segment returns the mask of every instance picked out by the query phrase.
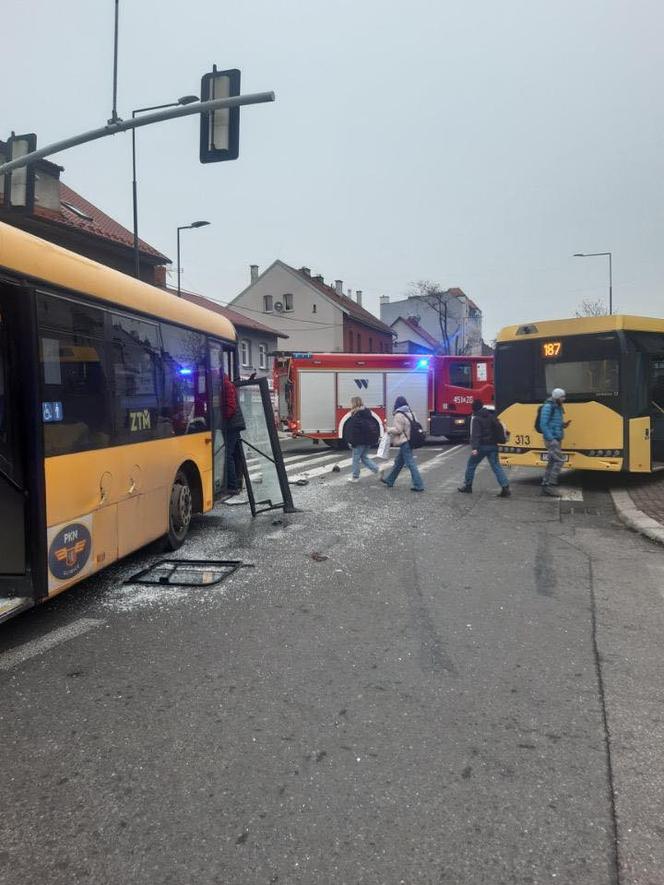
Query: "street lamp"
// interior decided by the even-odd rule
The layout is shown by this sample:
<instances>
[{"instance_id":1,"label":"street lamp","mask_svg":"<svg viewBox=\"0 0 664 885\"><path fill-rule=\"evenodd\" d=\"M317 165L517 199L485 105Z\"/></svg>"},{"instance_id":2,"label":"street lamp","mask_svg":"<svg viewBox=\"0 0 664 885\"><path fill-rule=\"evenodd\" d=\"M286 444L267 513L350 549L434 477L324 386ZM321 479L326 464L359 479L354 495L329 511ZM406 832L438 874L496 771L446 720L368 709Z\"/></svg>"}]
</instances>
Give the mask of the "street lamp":
<instances>
[{"instance_id":1,"label":"street lamp","mask_svg":"<svg viewBox=\"0 0 664 885\"><path fill-rule=\"evenodd\" d=\"M140 278L140 264L138 230L137 190L136 169L136 130L132 128L132 157L133 179L132 183L133 197L133 243L135 274L136 278ZM192 95L188 95L180 98L175 102L155 106L136 109L132 111L132 119L139 113L190 104L199 100L198 96Z\"/></svg>"},{"instance_id":2,"label":"street lamp","mask_svg":"<svg viewBox=\"0 0 664 885\"><path fill-rule=\"evenodd\" d=\"M597 253L574 253L574 257L587 257L608 256L609 262L609 314L612 315L612 252L599 252Z\"/></svg>"},{"instance_id":3,"label":"street lamp","mask_svg":"<svg viewBox=\"0 0 664 885\"><path fill-rule=\"evenodd\" d=\"M196 221L188 225L177 227L177 293L178 297L181 297L181 272L180 257L181 253L180 248L180 231L187 229L194 229L209 225L211 222L200 220L202 221Z\"/></svg>"}]
</instances>

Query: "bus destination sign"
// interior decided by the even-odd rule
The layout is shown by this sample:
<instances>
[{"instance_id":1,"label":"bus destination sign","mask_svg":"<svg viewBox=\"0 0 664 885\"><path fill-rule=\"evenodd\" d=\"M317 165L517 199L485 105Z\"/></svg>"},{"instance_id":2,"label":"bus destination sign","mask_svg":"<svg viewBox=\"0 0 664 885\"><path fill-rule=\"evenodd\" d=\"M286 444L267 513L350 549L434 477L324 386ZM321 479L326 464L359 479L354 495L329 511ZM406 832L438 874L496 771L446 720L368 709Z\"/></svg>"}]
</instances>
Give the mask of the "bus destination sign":
<instances>
[{"instance_id":1,"label":"bus destination sign","mask_svg":"<svg viewBox=\"0 0 664 885\"><path fill-rule=\"evenodd\" d=\"M546 359L555 358L562 355L562 341L548 341L542 343L542 357Z\"/></svg>"}]
</instances>

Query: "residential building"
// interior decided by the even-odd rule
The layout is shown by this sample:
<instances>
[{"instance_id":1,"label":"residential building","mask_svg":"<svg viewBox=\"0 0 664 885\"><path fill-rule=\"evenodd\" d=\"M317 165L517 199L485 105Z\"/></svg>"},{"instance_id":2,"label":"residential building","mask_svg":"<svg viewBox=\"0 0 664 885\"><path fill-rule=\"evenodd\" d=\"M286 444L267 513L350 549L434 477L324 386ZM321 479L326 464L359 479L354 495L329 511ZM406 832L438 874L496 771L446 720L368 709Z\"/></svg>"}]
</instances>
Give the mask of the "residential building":
<instances>
[{"instance_id":1,"label":"residential building","mask_svg":"<svg viewBox=\"0 0 664 885\"><path fill-rule=\"evenodd\" d=\"M321 275L313 276L307 267L296 269L277 259L260 275L256 265L252 265L250 284L231 303L232 308L247 316L268 324L274 329L288 335L288 350L300 352L360 352L391 353L393 336L390 328L362 306L362 292L357 290L355 299L343 293L343 281L337 279L334 286L327 285Z\"/></svg>"},{"instance_id":2,"label":"residential building","mask_svg":"<svg viewBox=\"0 0 664 885\"><path fill-rule=\"evenodd\" d=\"M393 352L410 354L423 353L431 354L438 351L439 341L420 326L415 317L404 317L400 316L390 325L396 336L396 341L393 347Z\"/></svg>"},{"instance_id":3,"label":"residential building","mask_svg":"<svg viewBox=\"0 0 664 885\"><path fill-rule=\"evenodd\" d=\"M34 192L29 187L22 205L9 205L5 202L1 177L0 182L0 220L96 261L133 276L136 267L133 246L133 232L128 230L59 180L62 167L43 159L35 164ZM139 239L139 262L141 279L154 285L164 285L166 280L166 265L171 263L170 259L144 241ZM0 164L6 160L6 143L0 140Z\"/></svg>"},{"instance_id":4,"label":"residential building","mask_svg":"<svg viewBox=\"0 0 664 885\"><path fill-rule=\"evenodd\" d=\"M246 316L207 297L182 290L181 294L184 299L224 316L232 322L236 329L238 337L238 360L240 376L244 380L252 376L259 377L267 377L272 388L274 353L280 349L279 339L288 339L287 335L272 328L251 317ZM173 294L177 290L169 289Z\"/></svg>"},{"instance_id":5,"label":"residential building","mask_svg":"<svg viewBox=\"0 0 664 885\"><path fill-rule=\"evenodd\" d=\"M382 296L380 300L381 321L391 325L401 318L412 320L436 340L438 351L442 353L448 350L442 328L446 328L450 354L482 355L482 313L478 306L459 288L450 288L444 294L443 305L444 309L440 311L429 304L418 294L396 301L390 301L389 296ZM403 332L410 334L402 327Z\"/></svg>"}]
</instances>

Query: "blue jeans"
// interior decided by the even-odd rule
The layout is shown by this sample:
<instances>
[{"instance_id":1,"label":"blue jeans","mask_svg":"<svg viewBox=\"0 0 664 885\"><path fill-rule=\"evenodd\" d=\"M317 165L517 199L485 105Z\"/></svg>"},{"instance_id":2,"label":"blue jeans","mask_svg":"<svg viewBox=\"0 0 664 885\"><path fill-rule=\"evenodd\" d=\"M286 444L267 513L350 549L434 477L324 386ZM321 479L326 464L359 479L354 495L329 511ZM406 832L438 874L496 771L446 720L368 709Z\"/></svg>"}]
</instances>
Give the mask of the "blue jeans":
<instances>
[{"instance_id":1,"label":"blue jeans","mask_svg":"<svg viewBox=\"0 0 664 885\"><path fill-rule=\"evenodd\" d=\"M486 457L497 480L501 487L505 488L509 486L509 481L504 471L499 462L498 455L498 448L494 445L479 446L477 455L471 455L468 461L465 476L465 485L471 488L477 467L485 457Z\"/></svg>"},{"instance_id":2,"label":"blue jeans","mask_svg":"<svg viewBox=\"0 0 664 885\"><path fill-rule=\"evenodd\" d=\"M389 475L385 478L385 482L389 487L393 486L400 472L405 465L410 469L413 488L420 490L424 488L422 479L420 474L411 448L409 442L404 442L399 448L399 452L395 460L394 466Z\"/></svg>"},{"instance_id":3,"label":"blue jeans","mask_svg":"<svg viewBox=\"0 0 664 885\"><path fill-rule=\"evenodd\" d=\"M375 461L370 458L368 454L370 446L366 445L352 446L352 476L359 479L361 463L374 473L378 472L379 468Z\"/></svg>"}]
</instances>

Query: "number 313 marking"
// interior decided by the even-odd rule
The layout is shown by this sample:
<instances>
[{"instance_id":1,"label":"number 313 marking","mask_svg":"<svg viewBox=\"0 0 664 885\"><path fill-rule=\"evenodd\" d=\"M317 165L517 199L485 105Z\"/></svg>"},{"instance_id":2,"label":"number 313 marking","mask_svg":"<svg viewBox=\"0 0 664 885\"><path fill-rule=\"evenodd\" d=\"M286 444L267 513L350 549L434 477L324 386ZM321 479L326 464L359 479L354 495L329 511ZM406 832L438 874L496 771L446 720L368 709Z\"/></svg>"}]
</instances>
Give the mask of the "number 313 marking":
<instances>
[{"instance_id":1,"label":"number 313 marking","mask_svg":"<svg viewBox=\"0 0 664 885\"><path fill-rule=\"evenodd\" d=\"M521 446L529 446L531 441L529 435L514 435L514 444Z\"/></svg>"}]
</instances>

